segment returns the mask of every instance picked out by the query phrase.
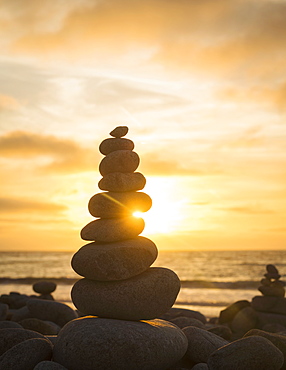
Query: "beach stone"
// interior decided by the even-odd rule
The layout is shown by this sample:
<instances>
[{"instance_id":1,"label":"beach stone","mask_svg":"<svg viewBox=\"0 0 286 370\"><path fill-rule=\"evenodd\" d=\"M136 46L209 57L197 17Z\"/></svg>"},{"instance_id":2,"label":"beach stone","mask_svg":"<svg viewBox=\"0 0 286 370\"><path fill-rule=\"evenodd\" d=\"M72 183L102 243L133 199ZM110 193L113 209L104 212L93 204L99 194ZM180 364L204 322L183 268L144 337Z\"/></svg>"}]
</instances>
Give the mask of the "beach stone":
<instances>
[{"instance_id":1,"label":"beach stone","mask_svg":"<svg viewBox=\"0 0 286 370\"><path fill-rule=\"evenodd\" d=\"M169 309L173 305L180 290L180 281L177 275L171 270L164 268L156 267L152 267L142 273L126 280L104 282L89 280L85 278L76 282L71 291L72 301L79 311L87 315L91 315L108 318L114 318L126 320L136 320L157 318Z\"/></svg>"},{"instance_id":2,"label":"beach stone","mask_svg":"<svg viewBox=\"0 0 286 370\"><path fill-rule=\"evenodd\" d=\"M129 150L118 150L112 152L102 159L99 165L99 171L102 176L106 175L113 172L124 172L122 173L130 172L134 172L138 168L140 160L138 155L136 152Z\"/></svg>"},{"instance_id":3,"label":"beach stone","mask_svg":"<svg viewBox=\"0 0 286 370\"><path fill-rule=\"evenodd\" d=\"M28 309L33 316L34 317L41 320L51 321L55 323L60 326L65 325L69 321L74 319L78 317L76 312L72 308L65 304L56 301L52 301L37 299L30 299L27 304Z\"/></svg>"},{"instance_id":4,"label":"beach stone","mask_svg":"<svg viewBox=\"0 0 286 370\"><path fill-rule=\"evenodd\" d=\"M248 331L254 328L255 328L258 319L256 311L251 307L245 307L236 314L232 321L230 325L232 331L236 333L244 334Z\"/></svg>"},{"instance_id":5,"label":"beach stone","mask_svg":"<svg viewBox=\"0 0 286 370\"><path fill-rule=\"evenodd\" d=\"M276 323L269 323L262 326L262 330L267 332L274 333L278 333L286 330L286 327L280 324Z\"/></svg>"},{"instance_id":6,"label":"beach stone","mask_svg":"<svg viewBox=\"0 0 286 370\"><path fill-rule=\"evenodd\" d=\"M38 363L43 360L47 360L51 359L52 355L52 347L51 343L47 340L42 338L32 338L19 343L11 348L3 354L0 358L0 368L8 370L33 370Z\"/></svg>"},{"instance_id":7,"label":"beach stone","mask_svg":"<svg viewBox=\"0 0 286 370\"><path fill-rule=\"evenodd\" d=\"M50 339L50 342L54 345L56 343L57 339L57 335L45 335L45 336L49 341Z\"/></svg>"},{"instance_id":8,"label":"beach stone","mask_svg":"<svg viewBox=\"0 0 286 370\"><path fill-rule=\"evenodd\" d=\"M150 197L146 193L142 192L133 192L105 192L96 194L89 200L88 207L90 214L95 217L105 218L120 217L128 216L132 215L136 211L142 212L146 212L150 209L152 205L152 201Z\"/></svg>"},{"instance_id":9,"label":"beach stone","mask_svg":"<svg viewBox=\"0 0 286 370\"><path fill-rule=\"evenodd\" d=\"M265 276L265 277L270 280L272 279L276 280L280 279L281 275L276 273L267 273L263 275Z\"/></svg>"},{"instance_id":10,"label":"beach stone","mask_svg":"<svg viewBox=\"0 0 286 370\"><path fill-rule=\"evenodd\" d=\"M197 364L190 369L192 370L208 370L209 368L207 364L205 363L199 363Z\"/></svg>"},{"instance_id":11,"label":"beach stone","mask_svg":"<svg viewBox=\"0 0 286 370\"><path fill-rule=\"evenodd\" d=\"M218 336L214 334L203 329L196 327L190 326L182 329L188 340L188 348L186 353L190 360L196 363L204 362L206 363L210 355L217 349L229 343L229 342Z\"/></svg>"},{"instance_id":12,"label":"beach stone","mask_svg":"<svg viewBox=\"0 0 286 370\"><path fill-rule=\"evenodd\" d=\"M283 297L285 296L285 291L283 286L276 286L270 285L272 286L261 286L257 289L265 296Z\"/></svg>"},{"instance_id":13,"label":"beach stone","mask_svg":"<svg viewBox=\"0 0 286 370\"><path fill-rule=\"evenodd\" d=\"M126 126L119 126L117 127L113 130L110 132L111 137L112 136L118 138L125 136L128 132L128 127Z\"/></svg>"},{"instance_id":14,"label":"beach stone","mask_svg":"<svg viewBox=\"0 0 286 370\"><path fill-rule=\"evenodd\" d=\"M263 337L267 339L276 347L283 353L284 359L284 363L281 369L285 370L286 368L286 337L278 334L269 333L258 329L252 329L245 334L244 337L255 336L259 336Z\"/></svg>"},{"instance_id":15,"label":"beach stone","mask_svg":"<svg viewBox=\"0 0 286 370\"><path fill-rule=\"evenodd\" d=\"M284 361L284 357L281 351L277 348L267 339L260 336L252 336L240 339L239 339L216 350L210 356L207 363L209 367L209 370L246 370L277 370L281 368Z\"/></svg>"},{"instance_id":16,"label":"beach stone","mask_svg":"<svg viewBox=\"0 0 286 370\"><path fill-rule=\"evenodd\" d=\"M2 303L0 303L0 321L5 320L6 320L8 314L8 310L9 308L8 304Z\"/></svg>"},{"instance_id":17,"label":"beach stone","mask_svg":"<svg viewBox=\"0 0 286 370\"><path fill-rule=\"evenodd\" d=\"M232 336L232 332L228 326L221 325L217 325L217 326L212 327L206 330L208 331L219 336L224 339L229 341L230 340Z\"/></svg>"},{"instance_id":18,"label":"beach stone","mask_svg":"<svg viewBox=\"0 0 286 370\"><path fill-rule=\"evenodd\" d=\"M207 321L205 316L201 313L200 312L188 309L173 307L164 314L160 316L161 319L170 321L171 320L180 316L194 318L200 321L204 324L206 324Z\"/></svg>"},{"instance_id":19,"label":"beach stone","mask_svg":"<svg viewBox=\"0 0 286 370\"><path fill-rule=\"evenodd\" d=\"M49 294L55 291L57 286L57 284L51 281L42 280L44 281L39 281L33 284L33 290L37 293L42 294L44 295Z\"/></svg>"},{"instance_id":20,"label":"beach stone","mask_svg":"<svg viewBox=\"0 0 286 370\"><path fill-rule=\"evenodd\" d=\"M0 300L1 303L4 303L8 305L10 309L17 309L21 308L25 306L27 301L30 297L24 294L21 294L17 292L10 292L10 294L9 295L5 294L1 295Z\"/></svg>"},{"instance_id":21,"label":"beach stone","mask_svg":"<svg viewBox=\"0 0 286 370\"><path fill-rule=\"evenodd\" d=\"M173 323L177 325L181 329L188 326L194 326L200 328L205 328L205 325L199 320L194 318L182 316L180 316L170 320Z\"/></svg>"},{"instance_id":22,"label":"beach stone","mask_svg":"<svg viewBox=\"0 0 286 370\"><path fill-rule=\"evenodd\" d=\"M239 300L241 301L237 301L227 307L224 310L220 311L219 319L219 323L222 324L226 323L231 322L238 312L244 308L250 306L250 302L246 300Z\"/></svg>"},{"instance_id":23,"label":"beach stone","mask_svg":"<svg viewBox=\"0 0 286 370\"><path fill-rule=\"evenodd\" d=\"M19 321L19 324L25 329L33 330L42 334L47 335L54 335L58 334L58 333L61 328L61 327L54 323L50 321L45 321L35 318L30 318Z\"/></svg>"},{"instance_id":24,"label":"beach stone","mask_svg":"<svg viewBox=\"0 0 286 370\"><path fill-rule=\"evenodd\" d=\"M123 150L132 150L134 149L134 145L133 141L130 140L125 138L109 138L102 141L99 147L99 150L102 154L107 155L112 152L114 151Z\"/></svg>"},{"instance_id":25,"label":"beach stone","mask_svg":"<svg viewBox=\"0 0 286 370\"><path fill-rule=\"evenodd\" d=\"M286 315L276 314L272 313L262 312L257 311L257 319L258 317L257 327L258 329L262 329L266 324L278 324L284 326L286 326Z\"/></svg>"},{"instance_id":26,"label":"beach stone","mask_svg":"<svg viewBox=\"0 0 286 370\"><path fill-rule=\"evenodd\" d=\"M76 273L91 280L107 281L116 280L123 280L139 274L148 269L157 258L158 252L156 245L149 239L141 236L135 237L137 238L111 243L105 244L94 242L83 246L73 255L71 263L72 267Z\"/></svg>"},{"instance_id":27,"label":"beach stone","mask_svg":"<svg viewBox=\"0 0 286 370\"><path fill-rule=\"evenodd\" d=\"M29 318L33 317L32 316L26 305L21 308L17 309L10 309L9 312L11 316L10 315L10 320L13 321L17 322L24 319Z\"/></svg>"},{"instance_id":28,"label":"beach stone","mask_svg":"<svg viewBox=\"0 0 286 370\"><path fill-rule=\"evenodd\" d=\"M67 368L56 362L52 361L41 361L35 366L33 370L68 370Z\"/></svg>"},{"instance_id":29,"label":"beach stone","mask_svg":"<svg viewBox=\"0 0 286 370\"><path fill-rule=\"evenodd\" d=\"M146 181L144 175L139 172L129 173L113 172L106 175L99 181L98 186L101 190L105 190L113 192L121 192L136 191L141 190L145 187Z\"/></svg>"},{"instance_id":30,"label":"beach stone","mask_svg":"<svg viewBox=\"0 0 286 370\"><path fill-rule=\"evenodd\" d=\"M144 229L145 226L144 219L131 216L132 217L126 217L110 219L99 219L92 221L84 227L81 231L81 238L84 240L89 240L101 242L114 242L137 237Z\"/></svg>"},{"instance_id":31,"label":"beach stone","mask_svg":"<svg viewBox=\"0 0 286 370\"><path fill-rule=\"evenodd\" d=\"M0 329L9 328L22 328L20 329L24 328L18 323L13 321L4 320L6 321L0 321Z\"/></svg>"},{"instance_id":32,"label":"beach stone","mask_svg":"<svg viewBox=\"0 0 286 370\"><path fill-rule=\"evenodd\" d=\"M251 305L255 310L263 312L277 313L278 314L286 315L286 299L281 297L261 296L255 296L252 300Z\"/></svg>"},{"instance_id":33,"label":"beach stone","mask_svg":"<svg viewBox=\"0 0 286 370\"><path fill-rule=\"evenodd\" d=\"M5 352L9 350L12 347L23 341L34 338L41 338L45 339L45 337L41 334L37 332L29 330L26 330L22 328L5 328L0 330L0 356Z\"/></svg>"},{"instance_id":34,"label":"beach stone","mask_svg":"<svg viewBox=\"0 0 286 370\"><path fill-rule=\"evenodd\" d=\"M268 264L267 266L266 264L266 269L268 273L272 274L276 274L278 275L279 273L276 267L272 264Z\"/></svg>"},{"instance_id":35,"label":"beach stone","mask_svg":"<svg viewBox=\"0 0 286 370\"><path fill-rule=\"evenodd\" d=\"M70 370L76 370L80 369L89 370L99 369L102 370L136 370L140 369L149 370L165 370L179 360L185 353L188 345L186 336L179 328L172 324L159 319L146 321L129 321L97 318L93 316L86 317L74 320L66 325L60 332L58 336L58 340L55 345L53 359Z\"/></svg>"},{"instance_id":36,"label":"beach stone","mask_svg":"<svg viewBox=\"0 0 286 370\"><path fill-rule=\"evenodd\" d=\"M54 300L53 296L50 294L42 294L37 298L41 299L50 300Z\"/></svg>"}]
</instances>

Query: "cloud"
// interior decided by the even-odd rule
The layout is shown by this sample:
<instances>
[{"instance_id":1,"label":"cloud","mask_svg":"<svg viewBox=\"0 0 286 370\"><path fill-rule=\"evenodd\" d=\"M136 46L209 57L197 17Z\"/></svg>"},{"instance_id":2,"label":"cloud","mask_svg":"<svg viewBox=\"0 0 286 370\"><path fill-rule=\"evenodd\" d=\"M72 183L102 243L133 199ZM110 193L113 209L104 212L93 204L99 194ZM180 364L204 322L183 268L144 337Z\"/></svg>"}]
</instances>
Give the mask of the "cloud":
<instances>
[{"instance_id":1,"label":"cloud","mask_svg":"<svg viewBox=\"0 0 286 370\"><path fill-rule=\"evenodd\" d=\"M37 167L46 172L66 172L70 173L77 172L91 171L95 169L94 163L101 156L96 151L90 148L84 148L72 140L58 138L54 136L48 135L35 134L30 132L18 131L14 131L0 136L0 156L7 158L15 158L40 159L47 158L44 164L42 163L35 163Z\"/></svg>"},{"instance_id":2,"label":"cloud","mask_svg":"<svg viewBox=\"0 0 286 370\"><path fill-rule=\"evenodd\" d=\"M64 211L68 208L65 205L49 202L36 201L32 199L20 198L0 198L0 207L2 211L6 213L9 212L15 213L30 212L40 212L40 214L53 214Z\"/></svg>"},{"instance_id":3,"label":"cloud","mask_svg":"<svg viewBox=\"0 0 286 370\"><path fill-rule=\"evenodd\" d=\"M245 206L230 207L216 208L219 210L226 212L231 212L241 214L249 214L253 215L266 214L272 214L277 213L273 210L264 208L259 205L247 205Z\"/></svg>"},{"instance_id":4,"label":"cloud","mask_svg":"<svg viewBox=\"0 0 286 370\"><path fill-rule=\"evenodd\" d=\"M7 95L0 94L0 112L5 109L11 110L18 109L20 105L19 103L14 97Z\"/></svg>"}]
</instances>

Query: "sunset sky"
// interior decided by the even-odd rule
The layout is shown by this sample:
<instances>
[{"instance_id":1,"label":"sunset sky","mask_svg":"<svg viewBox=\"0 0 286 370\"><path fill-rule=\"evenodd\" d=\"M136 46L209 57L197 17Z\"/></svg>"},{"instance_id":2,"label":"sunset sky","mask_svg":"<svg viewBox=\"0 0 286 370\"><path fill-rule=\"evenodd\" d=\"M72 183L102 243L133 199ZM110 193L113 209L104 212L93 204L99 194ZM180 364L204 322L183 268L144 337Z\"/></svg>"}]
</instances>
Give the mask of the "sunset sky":
<instances>
[{"instance_id":1,"label":"sunset sky","mask_svg":"<svg viewBox=\"0 0 286 370\"><path fill-rule=\"evenodd\" d=\"M94 219L88 214L87 203L91 196L100 191L97 186L100 176L97 166L103 157L97 147L117 125L129 126L128 138L133 140L141 161L138 169L148 179L144 191L153 198L153 207L146 214L146 228L142 234L152 239L160 249L200 249L286 249L286 0L58 0L2 0L0 8L0 200L0 250L76 250L86 243L79 236L81 228Z\"/></svg>"}]
</instances>

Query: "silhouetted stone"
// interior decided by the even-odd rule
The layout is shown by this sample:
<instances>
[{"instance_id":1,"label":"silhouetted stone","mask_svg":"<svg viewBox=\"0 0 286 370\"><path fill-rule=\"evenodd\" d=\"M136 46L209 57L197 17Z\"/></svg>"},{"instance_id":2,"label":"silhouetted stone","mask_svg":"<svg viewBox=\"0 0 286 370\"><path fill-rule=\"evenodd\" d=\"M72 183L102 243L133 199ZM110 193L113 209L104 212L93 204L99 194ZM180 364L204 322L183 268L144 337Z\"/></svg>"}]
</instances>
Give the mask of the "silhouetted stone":
<instances>
[{"instance_id":1,"label":"silhouetted stone","mask_svg":"<svg viewBox=\"0 0 286 370\"><path fill-rule=\"evenodd\" d=\"M113 192L125 192L142 190L145 186L146 182L144 175L139 172L129 173L113 172L106 175L99 181L98 186L101 190L105 190Z\"/></svg>"},{"instance_id":2,"label":"silhouetted stone","mask_svg":"<svg viewBox=\"0 0 286 370\"><path fill-rule=\"evenodd\" d=\"M117 281L102 282L86 279L82 279L76 282L72 289L71 295L74 304L79 311L87 315L92 315L109 318L114 318L128 320L135 320L152 319L158 317L167 311L174 303L180 288L180 280L174 272L165 268L152 267L141 274L125 280Z\"/></svg>"},{"instance_id":3,"label":"silhouetted stone","mask_svg":"<svg viewBox=\"0 0 286 370\"><path fill-rule=\"evenodd\" d=\"M23 329L23 327L18 323L13 321L3 320L5 321L0 321L0 329L9 328L18 328Z\"/></svg>"},{"instance_id":4,"label":"silhouetted stone","mask_svg":"<svg viewBox=\"0 0 286 370\"><path fill-rule=\"evenodd\" d=\"M54 323L50 321L46 321L35 318L28 318L30 319L25 319L20 321L19 324L21 324L24 329L27 329L35 331L40 333L44 335L54 335L58 334L58 333L61 328L61 327Z\"/></svg>"},{"instance_id":5,"label":"silhouetted stone","mask_svg":"<svg viewBox=\"0 0 286 370\"><path fill-rule=\"evenodd\" d=\"M138 155L136 152L129 150L119 150L112 152L102 159L99 165L99 170L101 175L104 176L110 173L115 172L121 172L125 173L130 172L134 172L138 168L140 160Z\"/></svg>"},{"instance_id":6,"label":"silhouetted stone","mask_svg":"<svg viewBox=\"0 0 286 370\"><path fill-rule=\"evenodd\" d=\"M49 294L55 291L57 286L55 282L50 281L42 280L44 281L39 281L33 284L33 289L36 293L45 294L43 295Z\"/></svg>"},{"instance_id":7,"label":"silhouetted stone","mask_svg":"<svg viewBox=\"0 0 286 370\"><path fill-rule=\"evenodd\" d=\"M232 335L232 333L229 327L224 325L218 325L207 329L207 331L208 331L219 336L224 339L228 341L231 339Z\"/></svg>"},{"instance_id":8,"label":"silhouetted stone","mask_svg":"<svg viewBox=\"0 0 286 370\"><path fill-rule=\"evenodd\" d=\"M84 227L81 231L81 238L84 240L88 240L102 242L114 242L137 237L144 229L145 226L144 219L131 216L132 217L127 217L107 219L97 219L91 222Z\"/></svg>"},{"instance_id":9,"label":"silhouetted stone","mask_svg":"<svg viewBox=\"0 0 286 370\"><path fill-rule=\"evenodd\" d=\"M200 328L205 328L205 325L199 320L194 318L182 316L180 316L173 319L170 319L170 322L174 323L176 325L180 328L184 328L188 326L192 326Z\"/></svg>"},{"instance_id":10,"label":"silhouetted stone","mask_svg":"<svg viewBox=\"0 0 286 370\"><path fill-rule=\"evenodd\" d=\"M246 300L240 300L230 305L225 309L220 312L219 321L220 324L231 322L237 313L244 308L250 306L250 302Z\"/></svg>"},{"instance_id":11,"label":"silhouetted stone","mask_svg":"<svg viewBox=\"0 0 286 370\"><path fill-rule=\"evenodd\" d=\"M79 249L73 256L71 263L74 270L76 272L80 275L92 280L106 281L119 280L123 280L139 274L147 270L152 263L156 260L158 252L156 245L151 240L144 237L139 236L135 238L107 244L91 243L88 244Z\"/></svg>"},{"instance_id":12,"label":"silhouetted stone","mask_svg":"<svg viewBox=\"0 0 286 370\"><path fill-rule=\"evenodd\" d=\"M281 297L261 296L255 296L252 300L251 305L255 310L264 312L281 314L286 315L286 299Z\"/></svg>"},{"instance_id":13,"label":"silhouetted stone","mask_svg":"<svg viewBox=\"0 0 286 370\"><path fill-rule=\"evenodd\" d=\"M119 126L117 127L109 133L112 136L117 138L125 136L128 132L128 127L126 126Z\"/></svg>"},{"instance_id":14,"label":"silhouetted stone","mask_svg":"<svg viewBox=\"0 0 286 370\"><path fill-rule=\"evenodd\" d=\"M175 318L183 316L183 317L187 317L194 318L200 321L204 324L206 324L206 317L201 313L200 312L188 309L173 307L164 314L160 316L162 317L159 317L164 320L171 320Z\"/></svg>"},{"instance_id":15,"label":"silhouetted stone","mask_svg":"<svg viewBox=\"0 0 286 370\"><path fill-rule=\"evenodd\" d=\"M8 310L9 308L8 304L2 303L0 303L0 321L5 320L6 320L8 314Z\"/></svg>"},{"instance_id":16,"label":"silhouetted stone","mask_svg":"<svg viewBox=\"0 0 286 370\"><path fill-rule=\"evenodd\" d=\"M56 362L50 361L41 361L35 366L33 370L69 370L60 364Z\"/></svg>"},{"instance_id":17,"label":"silhouetted stone","mask_svg":"<svg viewBox=\"0 0 286 370\"><path fill-rule=\"evenodd\" d=\"M100 147L99 145L99 150L102 154L107 155L112 152L114 151L121 150L133 150L134 148L134 144L131 140L124 138L108 138L101 142Z\"/></svg>"},{"instance_id":18,"label":"silhouetted stone","mask_svg":"<svg viewBox=\"0 0 286 370\"><path fill-rule=\"evenodd\" d=\"M233 319L230 325L231 328L233 332L238 333L242 335L246 333L248 331L254 328L255 328L256 324L258 320L257 314L253 308L249 306L244 308L237 313Z\"/></svg>"},{"instance_id":19,"label":"silhouetted stone","mask_svg":"<svg viewBox=\"0 0 286 370\"><path fill-rule=\"evenodd\" d=\"M120 320L102 319L88 316L84 318L75 320L67 324L60 332L58 336L58 340L54 347L54 361L58 362L70 370L76 370L80 369L89 370L98 369L105 370L136 370L140 369L149 370L165 370L178 361L185 353L188 345L186 337L181 330L172 324L161 320L155 320L135 322Z\"/></svg>"}]
</instances>

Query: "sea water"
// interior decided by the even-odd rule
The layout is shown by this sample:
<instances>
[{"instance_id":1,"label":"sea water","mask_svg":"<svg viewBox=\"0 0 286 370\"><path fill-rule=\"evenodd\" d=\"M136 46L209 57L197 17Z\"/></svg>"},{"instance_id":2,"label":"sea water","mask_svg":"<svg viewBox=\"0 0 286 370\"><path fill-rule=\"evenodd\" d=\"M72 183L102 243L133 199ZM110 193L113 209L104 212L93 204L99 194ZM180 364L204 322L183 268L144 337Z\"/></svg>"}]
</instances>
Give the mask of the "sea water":
<instances>
[{"instance_id":1,"label":"sea water","mask_svg":"<svg viewBox=\"0 0 286 370\"><path fill-rule=\"evenodd\" d=\"M273 264L278 268L282 280L286 280L286 251L270 251L160 251L157 259L153 265L172 269L179 277L181 281L181 289L174 306L187 308L199 311L209 317L218 316L220 311L230 304L241 299L251 300L253 296L261 294L257 290L260 281L266 271L266 264ZM72 305L70 297L70 291L73 284L81 277L74 272L71 267L71 259L74 252L0 252L0 294L6 294L12 291L33 295L32 284L41 279L49 279L57 282L57 288L53 295L55 299Z\"/></svg>"}]
</instances>

